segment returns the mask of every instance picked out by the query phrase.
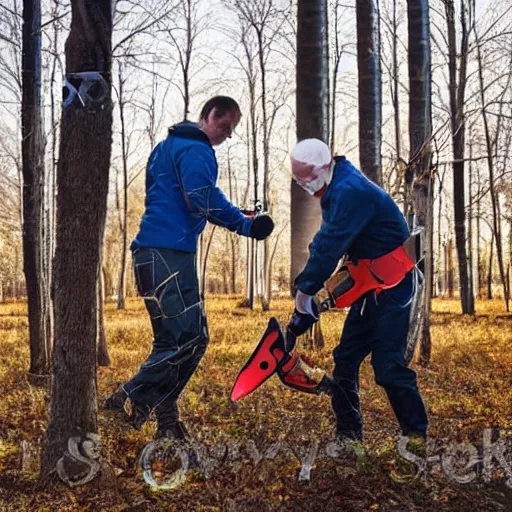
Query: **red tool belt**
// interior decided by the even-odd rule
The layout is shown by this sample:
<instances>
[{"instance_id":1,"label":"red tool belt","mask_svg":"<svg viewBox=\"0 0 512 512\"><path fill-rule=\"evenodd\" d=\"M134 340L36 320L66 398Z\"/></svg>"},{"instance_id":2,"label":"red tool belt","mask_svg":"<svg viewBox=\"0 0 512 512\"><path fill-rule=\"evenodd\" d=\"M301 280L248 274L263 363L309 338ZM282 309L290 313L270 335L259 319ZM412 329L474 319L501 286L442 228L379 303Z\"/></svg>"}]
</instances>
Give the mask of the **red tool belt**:
<instances>
[{"instance_id":1,"label":"red tool belt","mask_svg":"<svg viewBox=\"0 0 512 512\"><path fill-rule=\"evenodd\" d=\"M322 309L347 307L354 303L357 299L369 291L374 290L378 293L382 290L396 286L403 278L416 264L415 240L411 236L404 244L391 252L376 259L361 259L356 262L347 261L325 284L325 289L330 297L321 303Z\"/></svg>"}]
</instances>

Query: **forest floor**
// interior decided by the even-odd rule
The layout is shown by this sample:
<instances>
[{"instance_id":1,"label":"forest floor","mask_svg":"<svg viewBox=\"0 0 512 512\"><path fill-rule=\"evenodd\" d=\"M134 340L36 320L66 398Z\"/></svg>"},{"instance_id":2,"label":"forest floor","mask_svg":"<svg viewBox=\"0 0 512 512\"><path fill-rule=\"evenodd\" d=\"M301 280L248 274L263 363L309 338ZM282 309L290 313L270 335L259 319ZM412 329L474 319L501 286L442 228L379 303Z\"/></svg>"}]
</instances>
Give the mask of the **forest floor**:
<instances>
[{"instance_id":1,"label":"forest floor","mask_svg":"<svg viewBox=\"0 0 512 512\"><path fill-rule=\"evenodd\" d=\"M41 489L37 481L39 453L46 426L48 402L46 390L28 385L28 330L25 304L9 303L0 306L0 511L140 511L165 510L188 511L358 511L472 511L512 510L512 315L506 315L501 301L478 301L476 317L463 317L457 300L437 299L433 301L432 328L432 358L428 369L413 363L430 418L431 460L423 472L409 483L399 483L390 476L397 465L397 425L383 390L374 383L371 366L366 360L361 369L361 400L365 423L366 471L355 470L329 455L329 445L333 440L333 417L328 399L286 390L274 376L250 396L233 405L229 398L234 380L262 334L271 315L286 323L292 310L292 301L284 299L273 300L271 313L237 308L238 297L207 297L210 340L208 351L180 400L181 413L206 464L182 474L184 480L172 490L158 490L144 482L140 465L140 454L155 433L154 421L138 432L128 429L115 414L99 410L98 417L102 453L116 476L114 485L106 489L100 485L71 488L61 484ZM151 347L150 325L140 299L130 299L125 311L115 311L115 304L107 304L106 327L112 366L98 369L99 396L104 396L136 371ZM326 314L321 324L327 346L307 353L323 368L332 372L332 351L339 339L344 313L336 312ZM300 468L308 453L317 450L309 481L299 481ZM494 445L494 455L501 441L505 449L501 460L484 458L484 447ZM167 461L153 464L155 477L160 477L178 457L170 457Z\"/></svg>"}]
</instances>

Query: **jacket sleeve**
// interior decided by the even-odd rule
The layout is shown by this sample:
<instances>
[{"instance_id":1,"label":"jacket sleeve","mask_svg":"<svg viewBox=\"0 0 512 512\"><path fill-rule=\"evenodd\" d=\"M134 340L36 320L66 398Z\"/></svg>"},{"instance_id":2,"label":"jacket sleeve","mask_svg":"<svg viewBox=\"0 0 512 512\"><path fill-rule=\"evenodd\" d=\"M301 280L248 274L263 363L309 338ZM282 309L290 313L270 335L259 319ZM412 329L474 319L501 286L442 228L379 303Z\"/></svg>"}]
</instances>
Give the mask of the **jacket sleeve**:
<instances>
[{"instance_id":1,"label":"jacket sleeve","mask_svg":"<svg viewBox=\"0 0 512 512\"><path fill-rule=\"evenodd\" d=\"M309 258L304 269L295 280L295 288L308 295L315 295L323 286L326 280L332 275L342 256L346 254L352 244L371 220L375 211L375 204L361 191L352 191L339 198L328 206L335 210L324 216L322 224L309 247Z\"/></svg>"},{"instance_id":2,"label":"jacket sleeve","mask_svg":"<svg viewBox=\"0 0 512 512\"><path fill-rule=\"evenodd\" d=\"M252 219L243 215L240 210L227 200L224 194L216 185L218 169L216 161L211 149L207 146L202 144L198 144L188 148L178 159L178 166L188 206L192 214L201 217L205 217L208 221L244 236L249 236Z\"/></svg>"}]
</instances>

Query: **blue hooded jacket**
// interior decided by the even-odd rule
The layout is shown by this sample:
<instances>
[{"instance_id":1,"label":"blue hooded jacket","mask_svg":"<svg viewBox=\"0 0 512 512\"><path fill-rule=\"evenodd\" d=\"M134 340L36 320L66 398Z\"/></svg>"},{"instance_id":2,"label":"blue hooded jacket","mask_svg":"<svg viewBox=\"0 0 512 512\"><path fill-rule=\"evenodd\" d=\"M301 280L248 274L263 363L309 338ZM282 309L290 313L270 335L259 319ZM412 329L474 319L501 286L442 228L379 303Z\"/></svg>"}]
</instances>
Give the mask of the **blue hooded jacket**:
<instances>
[{"instance_id":1,"label":"blue hooded jacket","mask_svg":"<svg viewBox=\"0 0 512 512\"><path fill-rule=\"evenodd\" d=\"M392 251L404 243L409 236L408 226L400 210L389 194L369 180L344 157L335 157L336 162L332 180L321 200L322 214L322 224L309 247L310 256L304 270L296 277L295 286L302 292L309 295L316 294L335 270L342 256L347 254L351 260L366 259L375 259Z\"/></svg>"},{"instance_id":2,"label":"blue hooded jacket","mask_svg":"<svg viewBox=\"0 0 512 512\"><path fill-rule=\"evenodd\" d=\"M184 122L170 128L168 137L156 146L149 159L146 172L146 189L145 212L141 221L139 232L131 245L132 250L141 247L171 248L188 252L196 252L198 238L208 221L242 235L249 236L252 219L243 215L240 210L230 203L216 184L218 176L218 167L214 150L205 134L201 131L196 123Z\"/></svg>"}]
</instances>

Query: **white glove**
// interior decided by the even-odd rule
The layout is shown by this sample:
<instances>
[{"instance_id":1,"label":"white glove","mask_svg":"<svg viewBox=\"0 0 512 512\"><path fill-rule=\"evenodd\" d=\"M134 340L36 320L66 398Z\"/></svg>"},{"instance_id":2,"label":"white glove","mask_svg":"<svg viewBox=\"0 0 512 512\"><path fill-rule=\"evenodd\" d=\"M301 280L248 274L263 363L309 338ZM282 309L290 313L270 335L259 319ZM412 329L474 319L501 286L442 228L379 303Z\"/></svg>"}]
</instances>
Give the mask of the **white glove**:
<instances>
[{"instance_id":1,"label":"white glove","mask_svg":"<svg viewBox=\"0 0 512 512\"><path fill-rule=\"evenodd\" d=\"M318 308L314 302L314 296L312 296L305 294L298 289L296 293L295 303L295 307L299 313L304 314L311 315L316 321L318 318Z\"/></svg>"}]
</instances>

